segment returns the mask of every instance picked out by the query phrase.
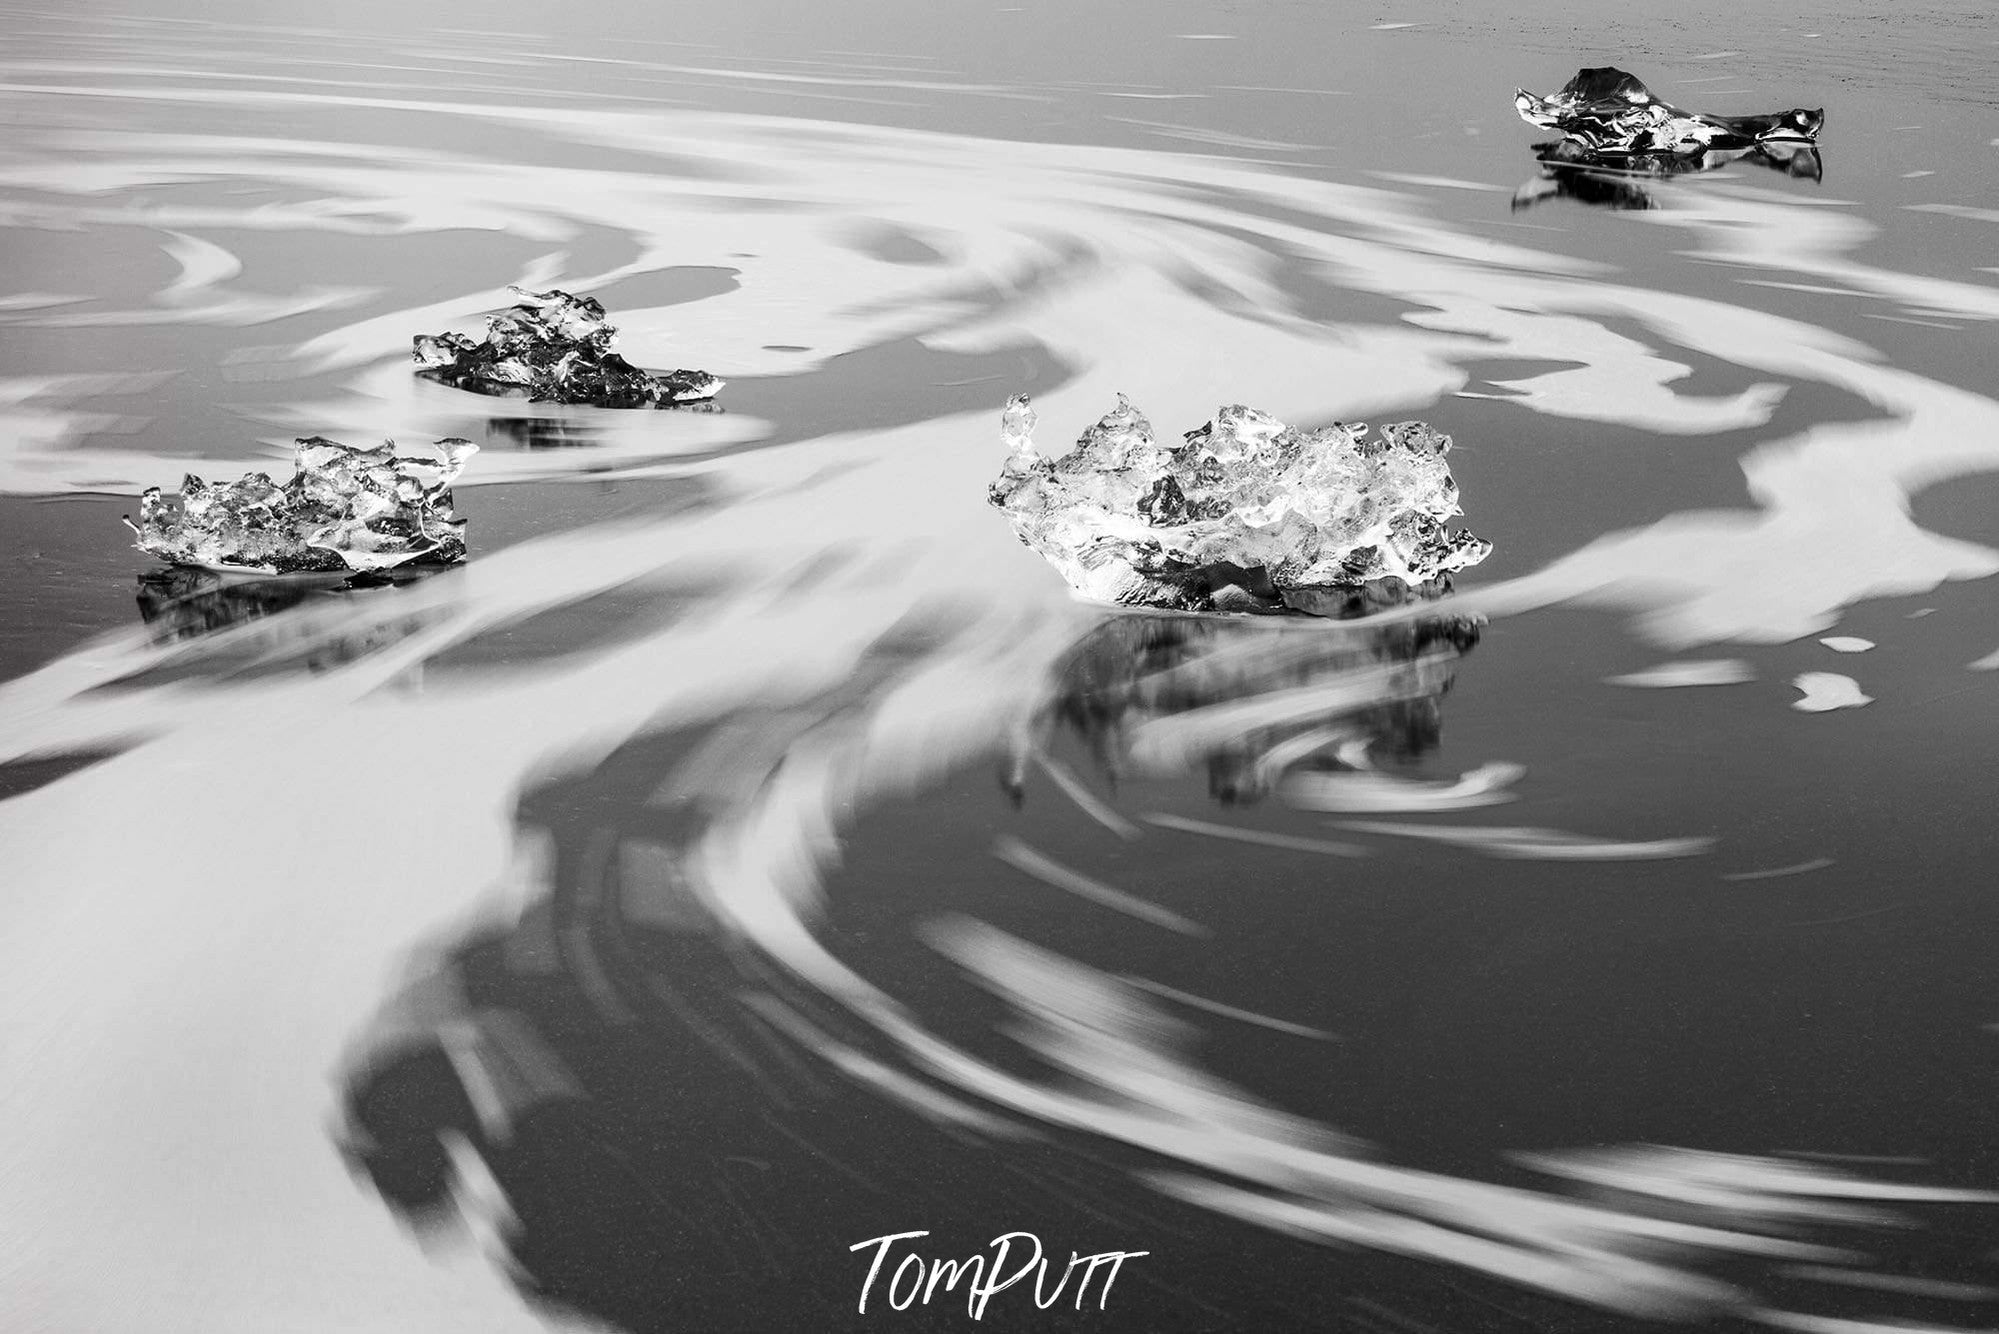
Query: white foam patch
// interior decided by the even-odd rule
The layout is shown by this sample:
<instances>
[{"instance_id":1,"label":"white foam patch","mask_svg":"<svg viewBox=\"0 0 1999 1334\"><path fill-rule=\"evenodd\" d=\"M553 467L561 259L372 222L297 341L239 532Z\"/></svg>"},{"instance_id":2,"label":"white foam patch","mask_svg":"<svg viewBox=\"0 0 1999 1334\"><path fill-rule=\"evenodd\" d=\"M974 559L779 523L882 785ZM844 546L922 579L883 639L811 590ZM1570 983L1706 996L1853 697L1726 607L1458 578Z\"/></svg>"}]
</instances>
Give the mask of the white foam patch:
<instances>
[{"instance_id":1,"label":"white foam patch","mask_svg":"<svg viewBox=\"0 0 1999 1334\"><path fill-rule=\"evenodd\" d=\"M1732 685L1754 680L1754 672L1748 663L1738 659L1702 659L1662 663L1638 671L1605 678L1607 684L1640 688L1671 688Z\"/></svg>"},{"instance_id":2,"label":"white foam patch","mask_svg":"<svg viewBox=\"0 0 1999 1334\"><path fill-rule=\"evenodd\" d=\"M1795 677L1792 684L1803 693L1803 697L1793 702L1792 707L1800 711L1821 712L1860 707L1873 702L1873 697L1864 694L1855 679L1841 674L1822 672L1808 672Z\"/></svg>"}]
</instances>

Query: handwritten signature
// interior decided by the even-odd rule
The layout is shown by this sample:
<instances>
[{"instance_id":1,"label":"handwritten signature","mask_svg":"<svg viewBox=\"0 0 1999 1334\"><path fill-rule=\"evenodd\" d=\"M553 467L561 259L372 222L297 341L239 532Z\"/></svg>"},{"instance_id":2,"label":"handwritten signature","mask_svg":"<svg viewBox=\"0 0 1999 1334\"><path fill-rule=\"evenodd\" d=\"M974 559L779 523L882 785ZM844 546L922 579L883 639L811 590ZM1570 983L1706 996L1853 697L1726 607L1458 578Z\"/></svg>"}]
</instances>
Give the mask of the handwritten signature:
<instances>
[{"instance_id":1,"label":"handwritten signature","mask_svg":"<svg viewBox=\"0 0 1999 1334\"><path fill-rule=\"evenodd\" d=\"M1014 1231L1003 1234L988 1244L993 1254L978 1253L961 1260L926 1259L912 1251L904 1255L887 1282L885 1292L890 1307L905 1311L920 1300L927 1307L941 1285L947 1295L969 1276L965 1291L968 1315L975 1321L981 1320L991 1297L1034 1274L1034 1299L1038 1308L1046 1311L1061 1299L1071 1276L1080 1264L1085 1267L1075 1292L1075 1309L1080 1311L1086 1293L1100 1266L1109 1265L1099 1292L1098 1307L1104 1309L1123 1261L1151 1254L1147 1251L1110 1251L1084 1256L1073 1252L1053 1291L1043 1296L1049 1268L1040 1239L1034 1233ZM894 1244L930 1235L927 1229L879 1236L849 1246L850 1251L876 1248L861 1290L858 1311L865 1315L869 1295ZM1004 1269L1016 1241L1033 1249L1010 1275Z\"/></svg>"}]
</instances>

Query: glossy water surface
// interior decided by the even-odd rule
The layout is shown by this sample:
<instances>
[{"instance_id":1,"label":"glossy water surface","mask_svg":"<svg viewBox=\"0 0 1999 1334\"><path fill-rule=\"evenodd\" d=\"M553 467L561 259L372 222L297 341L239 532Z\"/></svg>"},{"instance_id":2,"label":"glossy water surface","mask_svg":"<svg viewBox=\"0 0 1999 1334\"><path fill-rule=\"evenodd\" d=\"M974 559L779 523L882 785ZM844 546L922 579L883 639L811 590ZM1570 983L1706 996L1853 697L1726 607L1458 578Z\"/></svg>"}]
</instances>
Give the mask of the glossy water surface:
<instances>
[{"instance_id":1,"label":"glossy water surface","mask_svg":"<svg viewBox=\"0 0 1999 1334\"><path fill-rule=\"evenodd\" d=\"M0 903L0 1223L10 1328L98 1331L966 1328L965 1286L913 1300L901 1258L965 1259L1010 1230L1036 1234L1054 1267L992 1296L979 1324L1148 1330L1981 1330L1999 1319L1990 757L1999 749L1999 404L1993 398L1999 27L1982 4L1692 6L1587 19L1569 7L951 7L878 0L812 7L324 11L0 11L0 846L9 869ZM1359 621L1162 615L1079 603L983 502L1008 394L1030 393L1051 441L1128 396L1167 432L1240 401L1298 423L1423 418L1453 435L1469 525L1497 546L1448 602ZM474 553L462 568L366 589L149 569L116 521L144 486L273 466L307 435L479 441L457 495ZM723 412L608 411L478 397L412 376L410 335L477 325L515 283L592 292L609 307L633 362L724 375ZM1746 159L1675 177L1583 175L1541 162L1510 98L1614 62L1675 103L1729 115L1825 106L1820 179ZM1069 1253L1134 1252L1110 1288L1050 1295ZM865 1295L870 1239L908 1232Z\"/></svg>"}]
</instances>

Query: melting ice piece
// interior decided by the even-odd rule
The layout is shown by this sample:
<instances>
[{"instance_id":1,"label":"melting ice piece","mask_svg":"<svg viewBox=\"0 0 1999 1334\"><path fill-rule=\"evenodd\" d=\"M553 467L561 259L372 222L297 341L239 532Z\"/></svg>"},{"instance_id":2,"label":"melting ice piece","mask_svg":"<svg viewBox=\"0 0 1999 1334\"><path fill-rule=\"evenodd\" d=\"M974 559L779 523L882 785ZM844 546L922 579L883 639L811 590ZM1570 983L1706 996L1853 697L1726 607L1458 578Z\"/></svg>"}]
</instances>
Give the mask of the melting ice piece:
<instances>
[{"instance_id":1,"label":"melting ice piece","mask_svg":"<svg viewBox=\"0 0 1999 1334\"><path fill-rule=\"evenodd\" d=\"M378 571L413 562L442 565L464 559L466 522L454 514L450 486L478 446L457 437L436 442L437 458L397 456L392 440L375 449L356 448L319 437L298 439L293 477L282 486L260 471L233 482L210 485L190 473L174 495L152 487L142 495L140 521L132 526L139 549L169 563L232 572L271 574L317 571Z\"/></svg>"},{"instance_id":2,"label":"melting ice piece","mask_svg":"<svg viewBox=\"0 0 1999 1334\"><path fill-rule=\"evenodd\" d=\"M1036 418L1026 396L1016 395L1004 410L1003 435L1012 451L988 498L1010 518L1021 540L1051 562L1078 592L1107 601L1191 610L1305 610L1332 616L1447 592L1453 572L1484 559L1492 545L1443 522L1461 513L1456 485L1443 458L1451 440L1416 421L1385 426L1371 439L1365 422L1302 431L1242 405L1223 407L1212 421L1176 442L1156 443L1149 422L1120 395L1117 409L1086 431L1072 451L1053 459L1037 452L1030 438Z\"/></svg>"},{"instance_id":3,"label":"melting ice piece","mask_svg":"<svg viewBox=\"0 0 1999 1334\"><path fill-rule=\"evenodd\" d=\"M480 393L521 396L540 401L618 408L664 407L710 400L726 382L704 371L682 369L656 373L633 366L613 350L616 333L599 301L557 290L534 292L514 287L525 300L491 318L483 341L453 332L413 337L413 357L422 376Z\"/></svg>"},{"instance_id":4,"label":"melting ice piece","mask_svg":"<svg viewBox=\"0 0 1999 1334\"><path fill-rule=\"evenodd\" d=\"M1657 99L1634 75L1611 67L1582 69L1552 97L1543 98L1519 89L1514 102L1521 117L1532 124L1561 131L1576 153L1599 157L1660 155L1669 158L1699 157L1708 151L1768 147L1783 155L1787 147L1813 144L1825 118L1823 110L1796 109L1776 114L1729 117L1688 112Z\"/></svg>"}]
</instances>

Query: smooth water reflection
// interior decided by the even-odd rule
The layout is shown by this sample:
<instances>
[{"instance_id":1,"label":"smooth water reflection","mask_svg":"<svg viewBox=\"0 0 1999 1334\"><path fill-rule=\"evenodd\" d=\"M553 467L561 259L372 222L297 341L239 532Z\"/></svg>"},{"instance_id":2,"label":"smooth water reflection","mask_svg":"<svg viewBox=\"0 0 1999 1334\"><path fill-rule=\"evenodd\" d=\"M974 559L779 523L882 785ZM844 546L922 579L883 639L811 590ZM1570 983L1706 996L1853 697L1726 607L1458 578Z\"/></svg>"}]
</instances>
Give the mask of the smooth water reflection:
<instances>
[{"instance_id":1,"label":"smooth water reflection","mask_svg":"<svg viewBox=\"0 0 1999 1334\"><path fill-rule=\"evenodd\" d=\"M850 677L770 712L636 737L594 767L530 791L518 812L515 876L531 886L524 912L475 931L423 965L373 1026L349 1077L346 1147L398 1211L432 1226L466 1187L450 1146L469 1145L517 1212L508 1250L525 1289L603 1318L649 1325L661 1309L722 1310L744 1284L770 1292L770 1310L805 1317L816 1294L853 1278L819 1242L830 1224L863 1239L934 1218L1012 1210L1037 1220L1157 1231L1187 1226L1148 1193L1298 1237L1417 1257L1648 1318L1745 1317L1789 1328L1785 1300L1838 1309L1840 1286L1893 1290L1908 1256L1879 1271L1868 1260L1918 1219L1961 1235L1950 1211L1990 1209L1999 1193L1930 1186L1895 1169L1658 1148L1536 1153L1504 1183L1395 1165L1330 1123L1262 1098L1203 1067L1196 1035L1249 1023L1301 1044L1294 1061L1331 1036L1307 1022L1205 997L1151 976L1167 959L1149 944L1114 971L1072 957L1090 917L1200 945L1226 931L1242 881L1164 902L1144 884L1162 863L1125 852L1146 838L1223 843L1238 878L1295 880L1299 863L1394 855L1393 846L1305 839L1227 816L1263 791L1312 804L1313 780L1373 775L1372 809L1416 813L1503 803L1516 765L1440 804L1434 787L1371 769L1435 745L1438 696L1477 628L1462 618L1356 627L1117 615L1030 653L1009 619L903 623L855 660ZM922 863L939 882L910 893L836 868L935 810L849 837L849 827L979 760L997 758L1005 790L1074 807L1094 833L1100 866L1075 865L1036 846L1057 831L1030 819ZM1351 1309L1350 1277L1290 1271L1290 1296ZM1388 1271L1363 1291L1411 1314L1436 1309L1420 1287ZM1940 1293L1976 1259L1952 1246L1916 1261ZM1203 820L1140 809L1178 786L1215 811ZM1234 1239L1230 1247L1271 1264L1294 1263L1275 1242ZM1169 1313L1186 1296L1167 1287L1133 1300ZM992 1193L995 1154L1026 1191ZM1000 1009L951 1000L969 985ZM1042 683L998 707L1023 673ZM1972 1283L1956 1301L1984 1301L1994 1290Z\"/></svg>"},{"instance_id":2,"label":"smooth water reflection","mask_svg":"<svg viewBox=\"0 0 1999 1334\"><path fill-rule=\"evenodd\" d=\"M1623 210L1654 209L1662 206L1655 192L1659 183L1677 176L1721 170L1734 163L1767 168L1790 177L1822 182L1824 174L1823 154L1813 145L1776 143L1729 151L1711 151L1696 158L1632 157L1610 164L1576 152L1569 140L1534 144L1534 155L1541 165L1540 174L1515 190L1511 207L1517 212L1552 198L1572 199L1583 204Z\"/></svg>"}]
</instances>

